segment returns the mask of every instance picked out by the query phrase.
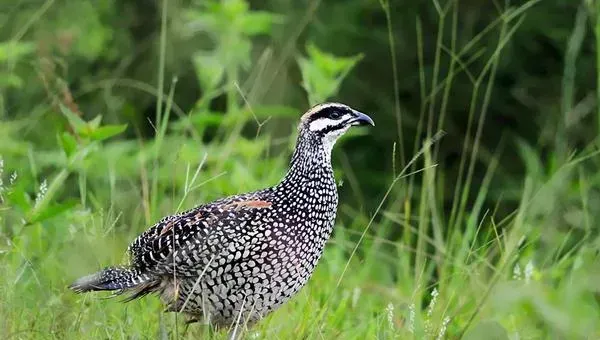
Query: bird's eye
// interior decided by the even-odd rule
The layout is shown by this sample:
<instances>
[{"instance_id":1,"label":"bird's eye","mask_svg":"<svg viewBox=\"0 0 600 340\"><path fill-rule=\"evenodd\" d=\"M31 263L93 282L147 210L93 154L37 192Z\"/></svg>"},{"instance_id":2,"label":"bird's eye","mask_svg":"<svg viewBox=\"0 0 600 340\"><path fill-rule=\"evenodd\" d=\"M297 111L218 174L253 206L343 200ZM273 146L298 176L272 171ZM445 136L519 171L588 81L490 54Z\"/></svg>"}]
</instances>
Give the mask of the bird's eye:
<instances>
[{"instance_id":1,"label":"bird's eye","mask_svg":"<svg viewBox=\"0 0 600 340\"><path fill-rule=\"evenodd\" d=\"M330 118L333 119L339 119L341 117L341 113L338 111L334 111L330 113Z\"/></svg>"}]
</instances>

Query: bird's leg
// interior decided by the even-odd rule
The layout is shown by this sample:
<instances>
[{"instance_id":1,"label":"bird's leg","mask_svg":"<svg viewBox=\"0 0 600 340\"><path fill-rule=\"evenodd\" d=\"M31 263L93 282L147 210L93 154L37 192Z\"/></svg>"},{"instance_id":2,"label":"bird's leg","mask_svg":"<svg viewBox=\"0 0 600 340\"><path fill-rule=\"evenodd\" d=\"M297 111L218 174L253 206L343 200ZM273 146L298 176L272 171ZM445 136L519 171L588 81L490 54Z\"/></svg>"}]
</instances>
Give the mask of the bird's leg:
<instances>
[{"instance_id":1,"label":"bird's leg","mask_svg":"<svg viewBox=\"0 0 600 340\"><path fill-rule=\"evenodd\" d=\"M200 319L194 316L190 316L185 322L187 326L188 325L202 321Z\"/></svg>"},{"instance_id":2,"label":"bird's leg","mask_svg":"<svg viewBox=\"0 0 600 340\"><path fill-rule=\"evenodd\" d=\"M186 337L184 336L186 335L189 328L189 326L194 322L189 322L189 320L187 320L186 319L184 328L183 330L182 337Z\"/></svg>"}]
</instances>

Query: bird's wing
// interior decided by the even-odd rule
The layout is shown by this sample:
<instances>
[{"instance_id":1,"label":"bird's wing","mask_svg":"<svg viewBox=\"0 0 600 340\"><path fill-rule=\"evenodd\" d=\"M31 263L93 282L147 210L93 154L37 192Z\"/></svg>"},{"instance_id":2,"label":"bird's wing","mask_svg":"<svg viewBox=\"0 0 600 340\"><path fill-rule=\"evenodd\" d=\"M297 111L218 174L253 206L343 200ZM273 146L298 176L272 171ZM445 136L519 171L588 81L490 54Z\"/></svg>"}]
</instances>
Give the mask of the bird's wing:
<instances>
[{"instance_id":1,"label":"bird's wing","mask_svg":"<svg viewBox=\"0 0 600 340\"><path fill-rule=\"evenodd\" d=\"M203 268L225 249L238 243L238 238L250 237L252 227L250 222L265 213L264 209L271 210L271 202L262 193L252 193L246 195L222 199L175 215L165 217L134 240L128 249L132 266L142 271L164 274L175 272L179 275L198 275L198 268Z\"/></svg>"}]
</instances>

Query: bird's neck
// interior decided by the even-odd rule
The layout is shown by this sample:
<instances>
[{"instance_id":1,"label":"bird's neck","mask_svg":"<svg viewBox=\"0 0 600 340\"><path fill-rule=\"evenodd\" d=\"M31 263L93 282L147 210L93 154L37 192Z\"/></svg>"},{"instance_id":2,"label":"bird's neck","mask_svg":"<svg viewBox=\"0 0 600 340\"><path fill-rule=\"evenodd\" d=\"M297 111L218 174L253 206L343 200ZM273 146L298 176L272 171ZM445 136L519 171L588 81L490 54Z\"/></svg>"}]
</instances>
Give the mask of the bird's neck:
<instances>
[{"instance_id":1,"label":"bird's neck","mask_svg":"<svg viewBox=\"0 0 600 340\"><path fill-rule=\"evenodd\" d=\"M300 133L297 140L296 147L291 160L288 172L280 184L293 182L297 183L299 180L314 179L325 181L334 181L333 172L331 164L331 149L324 145L321 137L311 133Z\"/></svg>"}]
</instances>

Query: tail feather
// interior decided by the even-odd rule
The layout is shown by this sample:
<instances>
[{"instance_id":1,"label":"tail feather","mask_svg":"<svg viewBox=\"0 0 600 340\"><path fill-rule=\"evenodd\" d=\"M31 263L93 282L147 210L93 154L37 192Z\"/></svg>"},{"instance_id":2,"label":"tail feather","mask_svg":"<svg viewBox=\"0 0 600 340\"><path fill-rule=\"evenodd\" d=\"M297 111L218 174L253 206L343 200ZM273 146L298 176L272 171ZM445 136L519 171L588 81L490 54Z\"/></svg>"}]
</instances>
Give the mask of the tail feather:
<instances>
[{"instance_id":1,"label":"tail feather","mask_svg":"<svg viewBox=\"0 0 600 340\"><path fill-rule=\"evenodd\" d=\"M137 285L127 290L128 296L124 298L123 302L128 302L138 298L140 298L150 293L155 292L159 289L160 285L160 280L148 280ZM127 291L121 290L116 294L119 295L124 293Z\"/></svg>"},{"instance_id":2,"label":"tail feather","mask_svg":"<svg viewBox=\"0 0 600 340\"><path fill-rule=\"evenodd\" d=\"M148 281L148 277L145 275L138 272L137 270L123 267L108 267L99 272L79 278L68 287L78 293L82 293L92 291L113 291L118 290L123 291Z\"/></svg>"}]
</instances>

